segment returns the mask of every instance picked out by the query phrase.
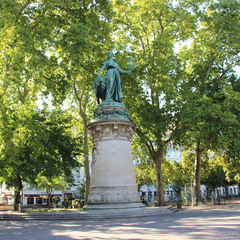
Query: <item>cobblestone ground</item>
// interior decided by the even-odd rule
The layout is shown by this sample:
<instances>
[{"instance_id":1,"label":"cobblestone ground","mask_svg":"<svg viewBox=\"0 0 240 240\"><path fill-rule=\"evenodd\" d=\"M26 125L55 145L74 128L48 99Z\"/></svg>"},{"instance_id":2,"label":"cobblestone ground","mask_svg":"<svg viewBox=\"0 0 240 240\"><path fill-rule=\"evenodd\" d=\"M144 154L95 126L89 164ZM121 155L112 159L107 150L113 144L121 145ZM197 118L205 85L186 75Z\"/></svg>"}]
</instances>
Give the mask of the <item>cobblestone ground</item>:
<instances>
[{"instance_id":1,"label":"cobblestone ground","mask_svg":"<svg viewBox=\"0 0 240 240\"><path fill-rule=\"evenodd\" d=\"M0 221L0 240L23 240L27 239L32 240L63 240L78 239L91 240L89 239L100 240L108 239L115 240L125 239L134 240L163 240L172 239L176 240L181 239L207 239L222 240L220 239L233 240L240 239L240 204L228 204L230 205L192 207L186 207L182 210L167 216L159 216L136 218L107 219L103 220L62 221L58 220L46 221Z\"/></svg>"}]
</instances>

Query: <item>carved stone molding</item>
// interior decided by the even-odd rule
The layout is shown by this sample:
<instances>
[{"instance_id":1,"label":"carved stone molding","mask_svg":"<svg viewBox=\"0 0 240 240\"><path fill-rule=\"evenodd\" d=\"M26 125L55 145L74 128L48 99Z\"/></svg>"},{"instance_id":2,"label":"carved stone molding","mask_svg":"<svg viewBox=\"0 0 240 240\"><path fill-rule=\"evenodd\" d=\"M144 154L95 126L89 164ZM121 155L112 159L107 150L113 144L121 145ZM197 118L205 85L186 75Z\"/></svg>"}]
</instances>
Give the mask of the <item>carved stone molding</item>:
<instances>
[{"instance_id":1,"label":"carved stone molding","mask_svg":"<svg viewBox=\"0 0 240 240\"><path fill-rule=\"evenodd\" d=\"M129 121L99 121L88 125L88 128L90 133L93 137L94 141L110 139L120 139L131 140L131 138L134 132L135 126L135 124Z\"/></svg>"}]
</instances>

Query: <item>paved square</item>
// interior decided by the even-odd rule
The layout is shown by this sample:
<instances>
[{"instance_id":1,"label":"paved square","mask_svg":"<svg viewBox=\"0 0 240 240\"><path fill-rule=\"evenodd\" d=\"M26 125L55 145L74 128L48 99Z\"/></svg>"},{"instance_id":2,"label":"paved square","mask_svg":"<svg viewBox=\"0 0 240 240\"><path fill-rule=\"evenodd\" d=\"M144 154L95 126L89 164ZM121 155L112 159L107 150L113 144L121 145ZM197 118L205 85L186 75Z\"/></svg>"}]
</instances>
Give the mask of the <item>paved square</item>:
<instances>
[{"instance_id":1,"label":"paved square","mask_svg":"<svg viewBox=\"0 0 240 240\"><path fill-rule=\"evenodd\" d=\"M78 239L91 240L89 239L100 240L108 239L115 240L125 239L134 240L160 240L175 239L210 239L219 240L224 239L228 240L235 239L240 239L240 204L230 204L217 206L187 207L180 211L167 216L158 216L134 218L119 218L100 220L86 220L64 221L60 220L42 221L0 221L0 240L41 240L45 239L50 240L63 240Z\"/></svg>"}]
</instances>

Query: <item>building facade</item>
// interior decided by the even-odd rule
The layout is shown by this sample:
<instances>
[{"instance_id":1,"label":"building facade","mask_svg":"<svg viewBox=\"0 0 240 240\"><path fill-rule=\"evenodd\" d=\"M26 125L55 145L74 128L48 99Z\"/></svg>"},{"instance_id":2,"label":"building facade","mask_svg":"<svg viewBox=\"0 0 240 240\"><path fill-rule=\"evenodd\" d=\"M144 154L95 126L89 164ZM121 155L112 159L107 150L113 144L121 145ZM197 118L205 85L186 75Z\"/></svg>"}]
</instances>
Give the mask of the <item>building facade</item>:
<instances>
[{"instance_id":1,"label":"building facade","mask_svg":"<svg viewBox=\"0 0 240 240\"><path fill-rule=\"evenodd\" d=\"M13 205L14 201L14 188L8 188L4 182L1 184L0 185L0 205Z\"/></svg>"},{"instance_id":2,"label":"building facade","mask_svg":"<svg viewBox=\"0 0 240 240\"><path fill-rule=\"evenodd\" d=\"M27 184L25 182L24 187L22 193L22 202L23 206L40 205L42 206L47 205L47 200L50 196L50 201L52 205L58 206L62 206L65 201L73 200L82 198L81 189L80 189L84 182L84 172L82 168L78 168L73 171L74 184L71 186L67 186L67 189L63 190L54 190L50 192L49 192L45 189L37 189L33 188Z\"/></svg>"}]
</instances>

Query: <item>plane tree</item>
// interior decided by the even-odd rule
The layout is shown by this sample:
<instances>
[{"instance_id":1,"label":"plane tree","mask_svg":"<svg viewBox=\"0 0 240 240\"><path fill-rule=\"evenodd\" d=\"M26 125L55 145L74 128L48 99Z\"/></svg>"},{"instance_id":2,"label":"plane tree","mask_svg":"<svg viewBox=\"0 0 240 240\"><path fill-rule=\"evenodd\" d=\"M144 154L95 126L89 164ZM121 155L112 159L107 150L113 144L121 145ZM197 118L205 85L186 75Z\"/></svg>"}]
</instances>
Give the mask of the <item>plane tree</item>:
<instances>
[{"instance_id":1,"label":"plane tree","mask_svg":"<svg viewBox=\"0 0 240 240\"><path fill-rule=\"evenodd\" d=\"M124 55L128 55L134 60L135 68L131 77L125 80L123 85L126 96L124 101L130 112L131 119L137 124L136 130L138 137L154 163L156 176L157 202L159 206L164 204L164 188L162 170L162 164L166 148L166 144L169 140L166 133L170 129L174 122L175 117L173 113L173 108L177 91L177 78L179 62L175 50L175 43L189 38L196 27L195 16L191 14L191 10L184 1L144 1L116 1L114 6L116 14L115 19L115 37L117 40L117 49Z\"/></svg>"},{"instance_id":2,"label":"plane tree","mask_svg":"<svg viewBox=\"0 0 240 240\"><path fill-rule=\"evenodd\" d=\"M20 201L20 196L23 186L23 181L32 185L36 185L36 180L39 176L43 176L50 181L54 177L62 177L66 183L71 183L73 182L72 173L73 169L79 166L77 156L81 154L82 150L79 146L82 146L81 139L75 139L72 135L72 125L67 114L60 111L55 111L51 112L43 111L39 112L34 110L30 110L23 107L17 109L17 111L10 109L3 115L1 117L5 118L0 128L2 139L0 163L1 176L8 186L15 188L15 209Z\"/></svg>"},{"instance_id":3,"label":"plane tree","mask_svg":"<svg viewBox=\"0 0 240 240\"><path fill-rule=\"evenodd\" d=\"M53 43L50 55L58 61L56 68L55 74L60 75L60 77L65 83L66 92L63 93L63 99L67 99L69 111L74 112L75 123L75 128L79 135L83 138L84 148L84 152L82 156L85 175L85 187L84 202L87 203L90 187L90 182L89 155L91 144L87 130L87 125L90 123L96 103L93 90L93 82L102 63L106 57L107 48L111 45L109 22L111 21L111 6L108 1L81 1L77 2L72 2L65 8L59 8L58 11L60 19L66 23L61 27L56 40ZM59 102L58 80L52 84L49 82L47 89L53 96L54 102Z\"/></svg>"},{"instance_id":4,"label":"plane tree","mask_svg":"<svg viewBox=\"0 0 240 240\"><path fill-rule=\"evenodd\" d=\"M98 61L99 50L103 48L108 34L107 22L111 14L109 2L105 0L59 1L61 0L47 1L43 0L39 1L18 1L12 0L8 1L4 0L1 3L1 25L0 34L1 38L0 43L1 48L0 69L1 74L0 97L0 106L4 112L10 106L13 108L37 108L37 100L50 97L51 101L51 106L55 108L61 106L66 98L76 100L74 104L71 100L72 107L70 110L79 113L81 123L75 129L83 129L83 135L80 131L78 135L83 137L85 144L85 151L84 158L87 182L87 190L90 184L88 149L88 143L86 127L90 117L91 110L87 111L94 105L92 96L90 95L94 76L94 69L98 68L93 66Z\"/></svg>"},{"instance_id":5,"label":"plane tree","mask_svg":"<svg viewBox=\"0 0 240 240\"><path fill-rule=\"evenodd\" d=\"M179 55L181 59L182 77L178 87L179 95L177 99L176 111L177 119L175 126L175 135L180 133L180 144L182 144L187 148L194 149L195 155L195 179L194 183L195 191L195 206L201 199L201 193L200 189L201 179L201 169L202 155L210 149L215 151L222 150L227 150L226 145L234 135L234 128L238 126L238 116L234 110L239 99L238 93L234 92L232 81L232 77L236 75L234 68L239 64L239 51L240 47L239 42L240 33L239 16L240 6L238 1L211 1L209 2L203 2L202 7L196 11L196 16L198 16L199 26L192 39L190 46L185 45ZM232 103L232 96L236 97Z\"/></svg>"}]
</instances>

